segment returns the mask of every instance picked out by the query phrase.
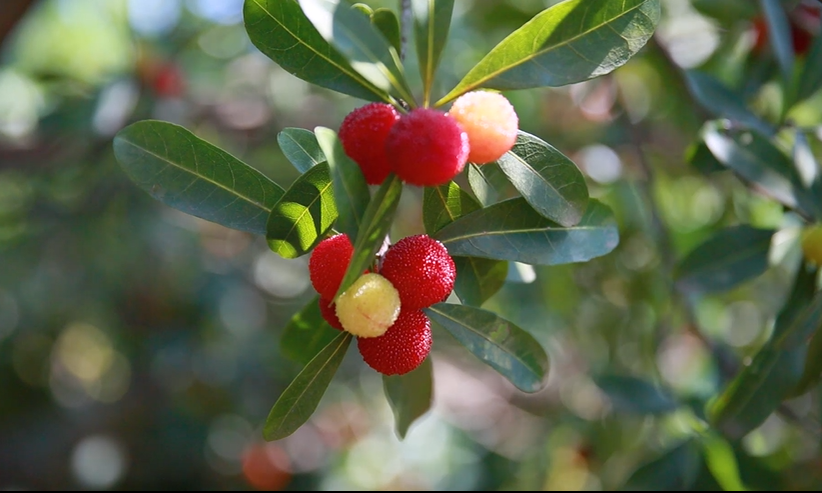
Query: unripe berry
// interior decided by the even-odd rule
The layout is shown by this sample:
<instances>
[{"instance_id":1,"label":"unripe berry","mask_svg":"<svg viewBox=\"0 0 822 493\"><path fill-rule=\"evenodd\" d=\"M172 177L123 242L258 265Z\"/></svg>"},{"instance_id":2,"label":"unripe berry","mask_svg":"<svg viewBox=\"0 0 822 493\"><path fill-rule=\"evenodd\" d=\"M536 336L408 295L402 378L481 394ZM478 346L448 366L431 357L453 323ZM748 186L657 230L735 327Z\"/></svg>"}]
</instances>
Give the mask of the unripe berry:
<instances>
[{"instance_id":1,"label":"unripe berry","mask_svg":"<svg viewBox=\"0 0 822 493\"><path fill-rule=\"evenodd\" d=\"M338 299L336 305L336 313L344 329L356 336L368 338L381 336L393 325L400 313L400 299L399 294L392 284L382 275L374 273L368 273L356 280Z\"/></svg>"},{"instance_id":2,"label":"unripe berry","mask_svg":"<svg viewBox=\"0 0 822 493\"><path fill-rule=\"evenodd\" d=\"M415 369L423 362L430 352L432 344L430 321L422 311L414 310L403 310L396 322L382 336L373 338L358 338L358 349L364 360L371 368L385 375L402 375Z\"/></svg>"},{"instance_id":3,"label":"unripe berry","mask_svg":"<svg viewBox=\"0 0 822 493\"><path fill-rule=\"evenodd\" d=\"M383 103L371 103L354 110L346 116L339 129L339 137L347 155L358 164L368 184L377 185L382 183L391 171L391 167L385 149L385 141L391 129L400 118L399 114L393 106Z\"/></svg>"},{"instance_id":4,"label":"unripe berry","mask_svg":"<svg viewBox=\"0 0 822 493\"><path fill-rule=\"evenodd\" d=\"M342 325L336 313L336 308L331 299L320 297L318 301L320 312L324 320L333 328L340 330L344 330Z\"/></svg>"},{"instance_id":5,"label":"unripe berry","mask_svg":"<svg viewBox=\"0 0 822 493\"><path fill-rule=\"evenodd\" d=\"M311 283L322 298L333 299L342 281L353 254L353 245L346 234L339 234L321 241L314 249L309 260L309 271Z\"/></svg>"},{"instance_id":6,"label":"unripe berry","mask_svg":"<svg viewBox=\"0 0 822 493\"><path fill-rule=\"evenodd\" d=\"M456 268L453 260L442 243L425 235L418 235L403 238L389 248L384 256L380 273L393 284L399 293L403 310L418 310L445 300L452 291L456 276Z\"/></svg>"},{"instance_id":7,"label":"unripe berry","mask_svg":"<svg viewBox=\"0 0 822 493\"><path fill-rule=\"evenodd\" d=\"M519 120L515 110L508 100L501 93L486 91L473 91L460 96L453 104L448 114L454 118L462 127L468 135L470 150L468 161L478 164L483 164L495 161L511 149L516 141Z\"/></svg>"},{"instance_id":8,"label":"unripe berry","mask_svg":"<svg viewBox=\"0 0 822 493\"><path fill-rule=\"evenodd\" d=\"M386 151L393 164L393 168L398 177L407 183L419 186L438 186L448 182L463 170L469 153L468 136L454 119L442 112L420 107L401 117L391 130L385 143Z\"/></svg>"},{"instance_id":9,"label":"unripe berry","mask_svg":"<svg viewBox=\"0 0 822 493\"><path fill-rule=\"evenodd\" d=\"M804 256L806 260L817 265L822 265L822 225L818 225L811 226L803 230L801 237L801 245Z\"/></svg>"}]
</instances>

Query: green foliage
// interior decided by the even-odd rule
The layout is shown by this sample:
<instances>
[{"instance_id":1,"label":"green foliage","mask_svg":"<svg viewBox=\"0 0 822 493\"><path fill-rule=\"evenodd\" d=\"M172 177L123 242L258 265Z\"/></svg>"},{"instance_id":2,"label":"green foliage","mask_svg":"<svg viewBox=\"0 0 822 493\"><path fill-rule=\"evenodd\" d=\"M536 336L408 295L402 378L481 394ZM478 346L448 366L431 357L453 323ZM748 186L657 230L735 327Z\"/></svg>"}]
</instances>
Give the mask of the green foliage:
<instances>
[{"instance_id":1,"label":"green foliage","mask_svg":"<svg viewBox=\"0 0 822 493\"><path fill-rule=\"evenodd\" d=\"M314 130L320 147L327 157L331 172L334 197L339 216L337 221L336 230L347 235L353 240L362 226L363 220L370 198L367 184L357 164L346 155L336 134L333 130L319 126Z\"/></svg>"},{"instance_id":2,"label":"green foliage","mask_svg":"<svg viewBox=\"0 0 822 493\"><path fill-rule=\"evenodd\" d=\"M625 491L688 491L695 482L699 473L701 462L699 446L695 440L688 440L673 448L656 459L642 466L633 473L621 490Z\"/></svg>"},{"instance_id":3,"label":"green foliage","mask_svg":"<svg viewBox=\"0 0 822 493\"><path fill-rule=\"evenodd\" d=\"M280 148L286 157L300 173L304 173L314 166L326 161L326 157L319 145L317 138L314 133L308 130L299 128L285 128L278 134L277 139Z\"/></svg>"},{"instance_id":4,"label":"green foliage","mask_svg":"<svg viewBox=\"0 0 822 493\"><path fill-rule=\"evenodd\" d=\"M678 409L680 405L669 390L636 377L612 374L603 374L595 378L595 382L608 397L617 412L621 412L642 415L653 415L669 413Z\"/></svg>"},{"instance_id":5,"label":"green foliage","mask_svg":"<svg viewBox=\"0 0 822 493\"><path fill-rule=\"evenodd\" d=\"M324 348L339 335L339 331L331 327L323 320L318 303L320 297L315 297L293 316L284 329L280 341L280 346L284 355L301 364L306 365Z\"/></svg>"},{"instance_id":6,"label":"green foliage","mask_svg":"<svg viewBox=\"0 0 822 493\"><path fill-rule=\"evenodd\" d=\"M455 0L412 0L415 41L420 70L423 83L424 103L428 105L437 67L448 36Z\"/></svg>"},{"instance_id":7,"label":"green foliage","mask_svg":"<svg viewBox=\"0 0 822 493\"><path fill-rule=\"evenodd\" d=\"M430 357L425 359L421 365L410 372L403 375L383 376L384 391L394 414L396 431L399 438L404 439L409 430L410 426L430 409L433 397L433 367Z\"/></svg>"}]
</instances>

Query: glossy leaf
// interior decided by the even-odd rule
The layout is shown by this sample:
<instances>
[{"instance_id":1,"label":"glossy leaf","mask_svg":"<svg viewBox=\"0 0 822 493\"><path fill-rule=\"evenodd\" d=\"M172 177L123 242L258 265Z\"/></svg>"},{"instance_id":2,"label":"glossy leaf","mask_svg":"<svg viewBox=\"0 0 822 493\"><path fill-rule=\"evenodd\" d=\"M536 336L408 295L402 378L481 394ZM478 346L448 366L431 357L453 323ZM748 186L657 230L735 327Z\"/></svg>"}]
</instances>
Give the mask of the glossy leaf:
<instances>
[{"instance_id":1,"label":"glossy leaf","mask_svg":"<svg viewBox=\"0 0 822 493\"><path fill-rule=\"evenodd\" d=\"M728 168L718 161L704 142L701 139L690 145L686 152L686 161L695 168L705 175L709 175L716 172L726 171Z\"/></svg>"},{"instance_id":2,"label":"glossy leaf","mask_svg":"<svg viewBox=\"0 0 822 493\"><path fill-rule=\"evenodd\" d=\"M383 243L393 223L394 216L402 193L402 181L392 173L386 179L380 187L368 205L363 218L361 227L354 242L354 252L348 268L335 298L344 292L368 267Z\"/></svg>"},{"instance_id":3,"label":"glossy leaf","mask_svg":"<svg viewBox=\"0 0 822 493\"><path fill-rule=\"evenodd\" d=\"M424 360L420 366L408 373L401 375L383 376L384 390L388 401L393 411L395 422L395 429L400 439L404 439L411 425L431 408L433 396L433 367L430 356Z\"/></svg>"},{"instance_id":4,"label":"glossy leaf","mask_svg":"<svg viewBox=\"0 0 822 493\"><path fill-rule=\"evenodd\" d=\"M377 28L373 26L368 18L352 8L345 1L327 0L298 0L305 15L324 39L349 61L351 67L372 84L382 90L391 93L408 102L413 102L413 97L407 84L397 52Z\"/></svg>"},{"instance_id":5,"label":"glossy leaf","mask_svg":"<svg viewBox=\"0 0 822 493\"><path fill-rule=\"evenodd\" d=\"M567 227L577 224L586 210L588 199L588 189L583 175L574 163L551 145L533 135L520 131L513 149L498 160L499 166L522 196L535 210L545 217Z\"/></svg>"},{"instance_id":6,"label":"glossy leaf","mask_svg":"<svg viewBox=\"0 0 822 493\"><path fill-rule=\"evenodd\" d=\"M670 391L645 380L630 376L611 374L603 374L594 379L596 384L608 397L615 411L632 414L645 415L658 415L673 412L679 408L679 404Z\"/></svg>"},{"instance_id":7,"label":"glossy leaf","mask_svg":"<svg viewBox=\"0 0 822 493\"><path fill-rule=\"evenodd\" d=\"M335 338L340 334L339 330L334 329L327 324L323 318L319 306L319 297L315 297L299 311L294 315L284 329L280 341L280 349L285 356L301 364L305 365Z\"/></svg>"},{"instance_id":8,"label":"glossy leaf","mask_svg":"<svg viewBox=\"0 0 822 493\"><path fill-rule=\"evenodd\" d=\"M538 213L522 198L514 198L495 204L462 217L442 229L434 236L448 248L450 255L479 257L503 260L511 260L533 265L553 265L585 261L607 254L615 248L619 241L617 225L609 208L598 201L590 200L588 209L578 224L574 227L566 228L545 218Z\"/></svg>"},{"instance_id":9,"label":"glossy leaf","mask_svg":"<svg viewBox=\"0 0 822 493\"><path fill-rule=\"evenodd\" d=\"M310 361L285 390L274 405L267 418L263 431L263 435L266 440L271 441L284 438L292 434L308 420L316 409L326 390L343 359L352 339L351 333L341 332Z\"/></svg>"},{"instance_id":10,"label":"glossy leaf","mask_svg":"<svg viewBox=\"0 0 822 493\"><path fill-rule=\"evenodd\" d=\"M701 464L701 459L698 445L692 440L688 440L667 452L658 458L638 468L630 477L621 491L689 491L697 478Z\"/></svg>"},{"instance_id":11,"label":"glossy leaf","mask_svg":"<svg viewBox=\"0 0 822 493\"><path fill-rule=\"evenodd\" d=\"M495 260L483 258L458 256L453 256L457 272L454 290L460 300L463 304L479 307L502 288L507 278L509 267L508 262L501 260Z\"/></svg>"},{"instance_id":12,"label":"glossy leaf","mask_svg":"<svg viewBox=\"0 0 822 493\"><path fill-rule=\"evenodd\" d=\"M468 166L468 179L471 189L481 204L486 207L497 202L505 189L509 184L507 178L501 170L498 163L494 162L479 166L470 162Z\"/></svg>"},{"instance_id":13,"label":"glossy leaf","mask_svg":"<svg viewBox=\"0 0 822 493\"><path fill-rule=\"evenodd\" d=\"M307 18L296 0L245 0L243 12L246 30L251 41L259 50L288 72L305 81L362 99L391 101L387 91L379 88L351 67L348 61L328 43Z\"/></svg>"},{"instance_id":14,"label":"glossy leaf","mask_svg":"<svg viewBox=\"0 0 822 493\"><path fill-rule=\"evenodd\" d=\"M423 82L424 102L428 104L436 70L449 32L455 0L411 0L412 9L414 20L414 32L421 77Z\"/></svg>"},{"instance_id":15,"label":"glossy leaf","mask_svg":"<svg viewBox=\"0 0 822 493\"><path fill-rule=\"evenodd\" d=\"M620 2L609 0L566 0L545 10L508 36L489 52L436 106L443 104L466 92L482 87L504 90L564 85L579 82L609 73L629 60L650 38L660 17L659 0L624 0Z\"/></svg>"},{"instance_id":16,"label":"glossy leaf","mask_svg":"<svg viewBox=\"0 0 822 493\"><path fill-rule=\"evenodd\" d=\"M717 482L726 491L748 491L741 479L739 468L733 448L727 441L713 433L706 433L701 440L702 449L706 465Z\"/></svg>"},{"instance_id":17,"label":"glossy leaf","mask_svg":"<svg viewBox=\"0 0 822 493\"><path fill-rule=\"evenodd\" d=\"M231 228L262 235L266 233L266 224L270 211L284 193L283 189L258 171L215 146L197 137L185 128L166 122L147 120L129 125L117 134L113 143L114 153L122 168L133 182L156 199L171 207L200 218Z\"/></svg>"},{"instance_id":18,"label":"glossy leaf","mask_svg":"<svg viewBox=\"0 0 822 493\"><path fill-rule=\"evenodd\" d=\"M684 291L709 292L728 290L763 273L768 268L768 257L774 230L753 228L747 225L737 225L718 231L713 236L690 252L677 267L676 278L677 286Z\"/></svg>"},{"instance_id":19,"label":"glossy leaf","mask_svg":"<svg viewBox=\"0 0 822 493\"><path fill-rule=\"evenodd\" d=\"M267 224L267 241L270 249L285 258L296 258L310 252L324 237L331 229L337 217L337 212L328 164L323 163L310 169L296 180L273 208Z\"/></svg>"},{"instance_id":20,"label":"glossy leaf","mask_svg":"<svg viewBox=\"0 0 822 493\"><path fill-rule=\"evenodd\" d=\"M370 199L368 186L357 163L352 160L347 156L337 135L333 130L323 127L316 127L315 132L319 145L328 160L333 186L333 191L336 205L339 216L335 229L342 233L346 233L351 239L355 238L362 225L364 215Z\"/></svg>"},{"instance_id":21,"label":"glossy leaf","mask_svg":"<svg viewBox=\"0 0 822 493\"><path fill-rule=\"evenodd\" d=\"M780 67L784 81L787 83L792 80L795 58L793 46L793 38L788 17L780 0L759 0L767 25L768 37Z\"/></svg>"},{"instance_id":22,"label":"glossy leaf","mask_svg":"<svg viewBox=\"0 0 822 493\"><path fill-rule=\"evenodd\" d=\"M800 102L807 99L818 91L822 85L822 36L816 35L810 51L806 55L803 69L800 76L797 90L795 102Z\"/></svg>"},{"instance_id":23,"label":"glossy leaf","mask_svg":"<svg viewBox=\"0 0 822 493\"><path fill-rule=\"evenodd\" d=\"M300 128L285 128L278 134L277 139L281 150L285 156L294 166L300 173L304 173L321 162L327 161L320 146L314 133L308 130Z\"/></svg>"},{"instance_id":24,"label":"glossy leaf","mask_svg":"<svg viewBox=\"0 0 822 493\"><path fill-rule=\"evenodd\" d=\"M686 72L686 80L689 90L700 105L717 116L726 118L759 132L767 136L775 135L775 130L772 126L761 119L749 110L744 100L738 94L710 75L694 70Z\"/></svg>"},{"instance_id":25,"label":"glossy leaf","mask_svg":"<svg viewBox=\"0 0 822 493\"><path fill-rule=\"evenodd\" d=\"M492 367L523 392L535 392L543 388L549 367L547 354L537 340L526 331L492 312L464 305L440 303L424 310L431 320L441 325L464 346L482 361Z\"/></svg>"},{"instance_id":26,"label":"glossy leaf","mask_svg":"<svg viewBox=\"0 0 822 493\"><path fill-rule=\"evenodd\" d=\"M388 41L395 50L399 52L401 48L401 39L400 24L395 13L391 9L385 8L377 8L370 16L370 20L374 25Z\"/></svg>"},{"instance_id":27,"label":"glossy leaf","mask_svg":"<svg viewBox=\"0 0 822 493\"><path fill-rule=\"evenodd\" d=\"M423 221L426 233L432 235L456 219L469 213L481 209L480 204L453 181L436 187L425 187L423 194Z\"/></svg>"}]
</instances>

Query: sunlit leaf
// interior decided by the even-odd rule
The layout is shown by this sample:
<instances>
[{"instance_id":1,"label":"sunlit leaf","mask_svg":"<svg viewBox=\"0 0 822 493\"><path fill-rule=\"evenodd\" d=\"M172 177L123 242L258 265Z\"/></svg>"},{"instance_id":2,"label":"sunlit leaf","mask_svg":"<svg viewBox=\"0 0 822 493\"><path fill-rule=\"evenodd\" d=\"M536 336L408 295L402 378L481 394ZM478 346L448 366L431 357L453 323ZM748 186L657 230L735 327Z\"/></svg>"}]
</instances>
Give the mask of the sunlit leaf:
<instances>
[{"instance_id":1,"label":"sunlit leaf","mask_svg":"<svg viewBox=\"0 0 822 493\"><path fill-rule=\"evenodd\" d=\"M716 480L722 487L725 491L748 491L741 479L736 457L733 448L727 441L713 433L707 433L701 438L701 442L706 465Z\"/></svg>"},{"instance_id":2,"label":"sunlit leaf","mask_svg":"<svg viewBox=\"0 0 822 493\"><path fill-rule=\"evenodd\" d=\"M423 193L423 223L427 234L432 235L458 218L480 209L481 205L471 196L452 181L446 184L435 187L425 187Z\"/></svg>"},{"instance_id":3,"label":"sunlit leaf","mask_svg":"<svg viewBox=\"0 0 822 493\"><path fill-rule=\"evenodd\" d=\"M293 316L284 329L280 341L280 349L285 356L297 362L305 365L335 338L339 335L340 331L334 329L327 324L323 318L319 306L319 297L315 297Z\"/></svg>"},{"instance_id":4,"label":"sunlit leaf","mask_svg":"<svg viewBox=\"0 0 822 493\"><path fill-rule=\"evenodd\" d=\"M300 128L285 128L278 134L277 138L280 148L285 156L294 166L300 173L304 173L314 166L326 160L325 156L318 143L315 134L308 130Z\"/></svg>"},{"instance_id":5,"label":"sunlit leaf","mask_svg":"<svg viewBox=\"0 0 822 493\"><path fill-rule=\"evenodd\" d=\"M383 376L384 391L393 411L395 419L395 429L400 439L404 439L411 425L431 408L433 396L433 366L428 356L419 367L403 375Z\"/></svg>"},{"instance_id":6,"label":"sunlit leaf","mask_svg":"<svg viewBox=\"0 0 822 493\"><path fill-rule=\"evenodd\" d=\"M679 408L679 403L669 390L642 379L630 376L611 374L598 375L594 380L597 385L608 397L615 411L633 414L646 415L655 415L673 412Z\"/></svg>"},{"instance_id":7,"label":"sunlit leaf","mask_svg":"<svg viewBox=\"0 0 822 493\"><path fill-rule=\"evenodd\" d=\"M446 42L449 32L455 0L411 0L414 23L415 41L421 76L423 82L424 100L426 105L430 100L430 94L434 79L435 73L439 63L441 54Z\"/></svg>"}]
</instances>

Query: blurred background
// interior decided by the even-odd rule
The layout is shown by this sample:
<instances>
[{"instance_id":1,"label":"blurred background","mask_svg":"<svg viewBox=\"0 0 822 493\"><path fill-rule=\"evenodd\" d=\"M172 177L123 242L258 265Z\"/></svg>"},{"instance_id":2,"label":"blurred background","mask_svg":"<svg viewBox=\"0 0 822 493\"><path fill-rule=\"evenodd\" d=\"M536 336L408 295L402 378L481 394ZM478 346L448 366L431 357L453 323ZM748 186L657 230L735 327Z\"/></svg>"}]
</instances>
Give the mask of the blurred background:
<instances>
[{"instance_id":1,"label":"blurred background","mask_svg":"<svg viewBox=\"0 0 822 493\"><path fill-rule=\"evenodd\" d=\"M535 268L511 263L507 285L485 305L531 332L547 349L553 366L545 390L526 396L438 331L434 342L435 407L399 441L379 376L351 351L312 419L289 439L263 443L261 428L273 403L302 366L280 350L280 334L291 316L313 297L305 258L286 260L269 251L264 239L205 222L162 205L131 184L114 159L110 140L128 122L150 118L174 121L246 161L286 188L298 175L278 149L275 135L285 127L338 127L346 113L365 102L314 87L286 73L251 46L242 23L242 0L1 0L0 5L0 489L359 490L613 490L621 488L633 471L693 433L693 410L648 418L605 396L592 377L604 373L627 373L665 384L699 410L767 338L800 254L794 240L799 225L779 204L750 192L735 176L690 165L691 144L708 115L689 95L681 70L699 67L733 87L766 116L779 110L778 72L759 17L759 3L751 0L663 0L663 19L653 40L638 56L609 76L566 87L507 93L519 113L522 129L545 139L574 160L586 175L592 195L611 205L619 218L621 243L615 252L586 264ZM750 489L822 489L818 390L792 401L732 448L743 480ZM780 228L785 247L765 275L730 292L687 299L671 283L674 263L718 228L737 223ZM555 1L458 0L448 45L438 74L440 96L502 38ZM794 47L801 56L819 30L819 2L785 2L794 24ZM394 231L396 237L422 232L419 189L405 192ZM791 114L793 121L821 135L822 96L819 92ZM703 463L695 489L720 489ZM397 8L397 1L369 1L370 6ZM416 76L413 54L408 73Z\"/></svg>"}]
</instances>

